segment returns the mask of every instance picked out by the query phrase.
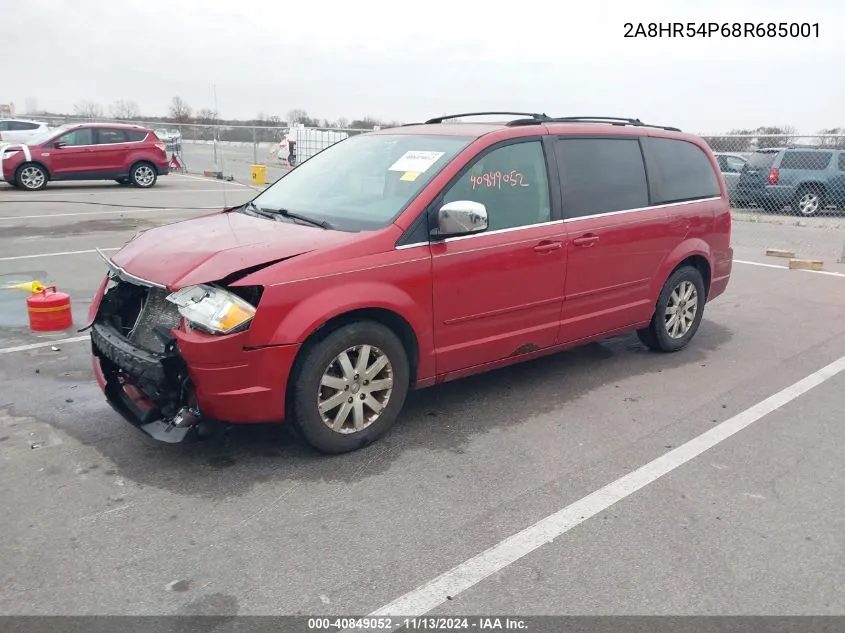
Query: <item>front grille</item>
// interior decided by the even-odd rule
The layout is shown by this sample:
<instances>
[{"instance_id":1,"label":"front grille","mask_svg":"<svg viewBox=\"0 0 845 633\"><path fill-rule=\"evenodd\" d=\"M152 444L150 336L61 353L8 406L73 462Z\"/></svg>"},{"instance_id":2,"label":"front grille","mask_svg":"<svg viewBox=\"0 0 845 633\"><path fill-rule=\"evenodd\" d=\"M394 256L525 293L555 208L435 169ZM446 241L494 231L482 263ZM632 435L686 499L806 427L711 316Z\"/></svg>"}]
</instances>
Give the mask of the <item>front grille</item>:
<instances>
[{"instance_id":1,"label":"front grille","mask_svg":"<svg viewBox=\"0 0 845 633\"><path fill-rule=\"evenodd\" d=\"M162 353L166 350L164 343L155 333L155 327L159 327L166 332L179 326L180 317L177 306L165 299L169 293L165 290L157 288L150 288L145 298L136 322L128 338L137 345L154 352Z\"/></svg>"}]
</instances>

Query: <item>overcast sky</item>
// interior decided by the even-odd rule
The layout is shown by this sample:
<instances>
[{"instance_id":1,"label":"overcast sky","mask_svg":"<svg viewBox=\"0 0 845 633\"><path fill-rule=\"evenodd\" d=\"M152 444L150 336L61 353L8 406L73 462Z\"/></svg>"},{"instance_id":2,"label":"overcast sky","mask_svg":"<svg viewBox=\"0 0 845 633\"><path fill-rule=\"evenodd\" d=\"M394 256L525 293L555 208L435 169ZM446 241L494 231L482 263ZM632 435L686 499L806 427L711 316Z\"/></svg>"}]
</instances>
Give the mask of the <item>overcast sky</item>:
<instances>
[{"instance_id":1,"label":"overcast sky","mask_svg":"<svg viewBox=\"0 0 845 633\"><path fill-rule=\"evenodd\" d=\"M388 1L266 0L4 0L0 31L5 56L0 91L0 103L14 101L20 112L28 99L37 99L38 108L71 112L75 103L86 98L106 105L121 98L135 101L146 114L164 115L173 96L178 94L195 109L214 106L212 85L217 85L218 108L222 117L252 118L259 112L282 115L296 107L322 119L373 117L411 121L455 111L490 109L540 110L549 114L633 116L702 133L724 131L731 128L789 124L806 133L845 124L845 0L620 0L463 3L455 0ZM683 38L625 39L625 22L794 22L819 23L819 38Z\"/></svg>"}]
</instances>

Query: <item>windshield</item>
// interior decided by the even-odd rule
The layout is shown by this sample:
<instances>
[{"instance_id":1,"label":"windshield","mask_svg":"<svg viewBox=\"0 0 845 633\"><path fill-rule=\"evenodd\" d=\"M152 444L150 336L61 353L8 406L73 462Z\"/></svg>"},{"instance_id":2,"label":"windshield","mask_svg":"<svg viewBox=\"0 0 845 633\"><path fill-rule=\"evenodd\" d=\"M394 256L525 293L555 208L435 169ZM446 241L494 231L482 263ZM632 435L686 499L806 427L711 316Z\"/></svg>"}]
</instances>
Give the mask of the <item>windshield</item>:
<instances>
[{"instance_id":1,"label":"windshield","mask_svg":"<svg viewBox=\"0 0 845 633\"><path fill-rule=\"evenodd\" d=\"M333 228L350 231L378 229L388 225L416 196L429 181L473 139L467 137L400 134L357 135L331 145L291 171L253 200L256 206L270 210L286 209L291 212L328 222Z\"/></svg>"}]
</instances>

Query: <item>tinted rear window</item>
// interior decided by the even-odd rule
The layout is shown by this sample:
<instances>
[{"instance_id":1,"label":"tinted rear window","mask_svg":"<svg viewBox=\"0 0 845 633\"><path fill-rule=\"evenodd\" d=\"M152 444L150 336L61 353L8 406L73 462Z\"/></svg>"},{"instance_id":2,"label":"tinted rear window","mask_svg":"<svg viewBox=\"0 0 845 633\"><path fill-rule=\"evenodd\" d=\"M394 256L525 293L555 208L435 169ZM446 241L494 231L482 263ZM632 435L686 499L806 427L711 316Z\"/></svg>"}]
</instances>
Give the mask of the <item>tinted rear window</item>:
<instances>
[{"instance_id":1,"label":"tinted rear window","mask_svg":"<svg viewBox=\"0 0 845 633\"><path fill-rule=\"evenodd\" d=\"M555 150L561 176L564 213L565 217L579 217L624 210L648 207L648 189L645 169L639 143L636 139L564 139L556 141Z\"/></svg>"},{"instance_id":2,"label":"tinted rear window","mask_svg":"<svg viewBox=\"0 0 845 633\"><path fill-rule=\"evenodd\" d=\"M782 169L807 170L822 170L827 168L830 163L833 153L832 152L812 151L788 151L784 155L779 168Z\"/></svg>"},{"instance_id":3,"label":"tinted rear window","mask_svg":"<svg viewBox=\"0 0 845 633\"><path fill-rule=\"evenodd\" d=\"M701 148L692 143L680 140L656 138L644 139L649 151L650 160L655 162L657 168L652 181L656 182L654 204L663 204L721 196L721 192L718 179L708 157Z\"/></svg>"},{"instance_id":4,"label":"tinted rear window","mask_svg":"<svg viewBox=\"0 0 845 633\"><path fill-rule=\"evenodd\" d=\"M755 152L749 157L748 166L753 168L762 169L769 168L773 163L778 152Z\"/></svg>"},{"instance_id":5,"label":"tinted rear window","mask_svg":"<svg viewBox=\"0 0 845 633\"><path fill-rule=\"evenodd\" d=\"M128 142L139 142L144 140L147 136L147 132L143 131L135 130L126 130L125 132Z\"/></svg>"}]
</instances>

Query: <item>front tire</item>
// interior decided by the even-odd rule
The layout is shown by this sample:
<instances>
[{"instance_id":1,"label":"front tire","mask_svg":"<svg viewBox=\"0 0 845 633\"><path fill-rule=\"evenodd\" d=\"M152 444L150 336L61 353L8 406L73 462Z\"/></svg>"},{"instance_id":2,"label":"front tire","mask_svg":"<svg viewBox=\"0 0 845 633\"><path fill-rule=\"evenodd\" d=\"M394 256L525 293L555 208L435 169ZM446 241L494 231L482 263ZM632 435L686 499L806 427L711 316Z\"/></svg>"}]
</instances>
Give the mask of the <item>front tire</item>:
<instances>
[{"instance_id":1,"label":"front tire","mask_svg":"<svg viewBox=\"0 0 845 633\"><path fill-rule=\"evenodd\" d=\"M149 188L156 184L157 178L157 172L154 166L146 162L139 162L132 166L130 170L129 179L133 186L141 188Z\"/></svg>"},{"instance_id":2,"label":"front tire","mask_svg":"<svg viewBox=\"0 0 845 633\"><path fill-rule=\"evenodd\" d=\"M651 322L648 327L637 331L637 335L642 343L652 350L669 353L681 350L692 340L701 322L705 303L705 290L702 275L697 269L691 266L685 266L675 271L666 282L659 296Z\"/></svg>"},{"instance_id":3,"label":"front tire","mask_svg":"<svg viewBox=\"0 0 845 633\"><path fill-rule=\"evenodd\" d=\"M408 392L410 371L408 358L401 341L390 329L376 322L362 321L341 327L306 349L291 378L291 422L302 437L312 446L322 452L336 454L357 450L375 441L391 428L403 406Z\"/></svg>"},{"instance_id":4,"label":"front tire","mask_svg":"<svg viewBox=\"0 0 845 633\"><path fill-rule=\"evenodd\" d=\"M46 170L41 166L35 163L25 163L18 168L15 177L15 183L18 188L33 191L44 189L47 185L48 177Z\"/></svg>"}]
</instances>

